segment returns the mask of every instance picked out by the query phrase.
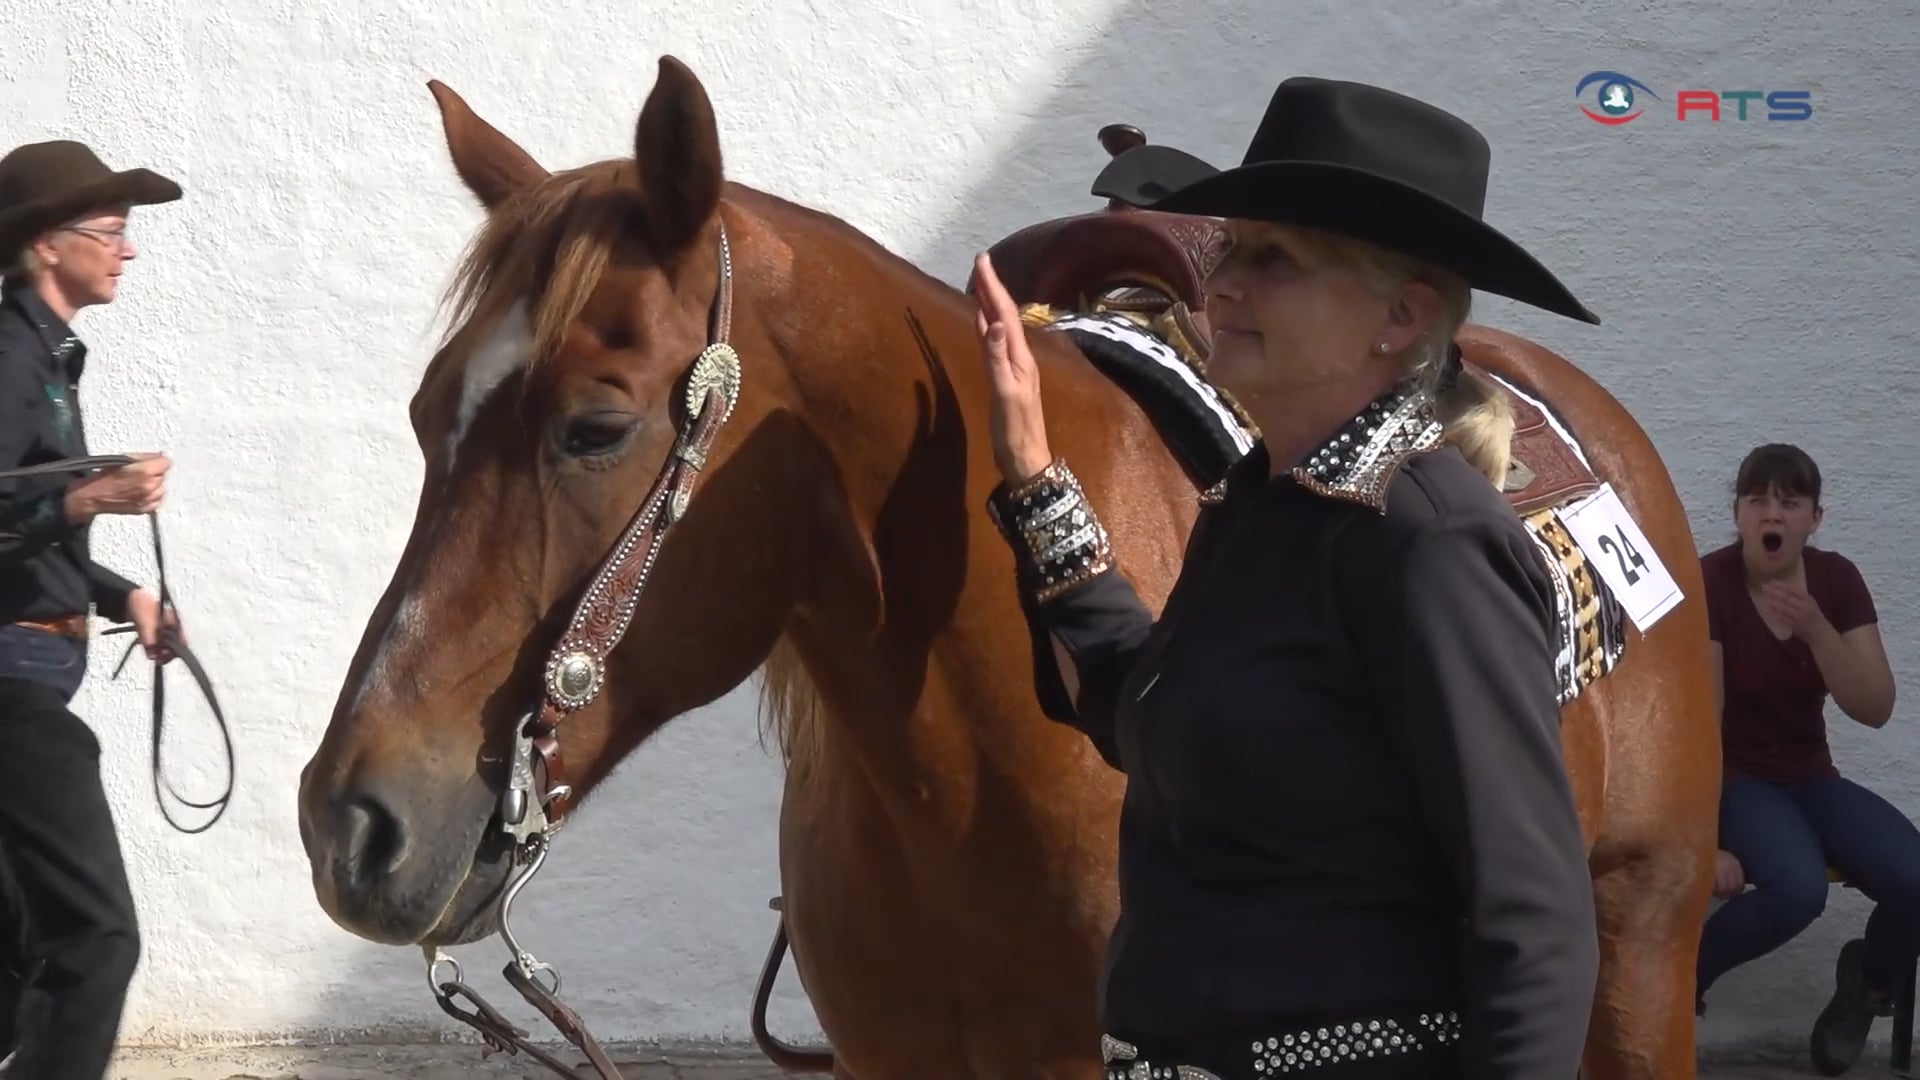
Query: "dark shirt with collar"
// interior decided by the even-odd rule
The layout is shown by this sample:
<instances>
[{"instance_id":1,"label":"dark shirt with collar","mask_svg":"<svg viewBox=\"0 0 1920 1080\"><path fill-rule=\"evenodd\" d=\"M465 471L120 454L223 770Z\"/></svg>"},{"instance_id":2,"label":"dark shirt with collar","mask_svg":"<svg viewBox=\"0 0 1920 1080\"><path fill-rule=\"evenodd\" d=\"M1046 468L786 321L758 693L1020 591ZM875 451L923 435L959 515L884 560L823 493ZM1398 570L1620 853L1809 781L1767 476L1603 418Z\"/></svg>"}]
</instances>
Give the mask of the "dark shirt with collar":
<instances>
[{"instance_id":1,"label":"dark shirt with collar","mask_svg":"<svg viewBox=\"0 0 1920 1080\"><path fill-rule=\"evenodd\" d=\"M1024 582L1037 678L1047 715L1078 727L1128 779L1120 824L1120 917L1109 945L1100 1011L1110 1035L1178 1058L1179 1047L1332 1026L1389 1012L1458 1011L1462 1074L1486 1080L1571 1080L1577 1074L1598 974L1597 930L1585 848L1561 751L1554 665L1555 589L1525 527L1493 485L1440 437L1429 397L1411 391L1379 400L1301 467L1271 479L1264 445L1242 459L1194 526L1181 574L1157 622L1116 566L1040 603ZM1049 637L1060 640L1074 660L1077 696L1061 682Z\"/></svg>"},{"instance_id":2,"label":"dark shirt with collar","mask_svg":"<svg viewBox=\"0 0 1920 1080\"><path fill-rule=\"evenodd\" d=\"M127 598L135 584L91 560L88 523L73 524L64 511L64 495L74 476L45 476L0 480L0 624L84 614L94 605L106 619L127 620ZM67 325L31 288L9 285L0 295L0 470L88 455L78 388L88 351Z\"/></svg>"}]
</instances>

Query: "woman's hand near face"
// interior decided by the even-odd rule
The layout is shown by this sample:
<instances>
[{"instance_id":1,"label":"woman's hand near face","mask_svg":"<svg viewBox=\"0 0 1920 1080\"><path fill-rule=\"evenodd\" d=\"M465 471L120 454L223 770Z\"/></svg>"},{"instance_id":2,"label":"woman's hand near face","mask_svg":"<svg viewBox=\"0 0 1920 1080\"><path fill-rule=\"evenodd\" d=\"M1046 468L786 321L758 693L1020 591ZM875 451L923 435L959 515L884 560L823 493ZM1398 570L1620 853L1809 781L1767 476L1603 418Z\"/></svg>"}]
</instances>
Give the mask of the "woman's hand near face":
<instances>
[{"instance_id":1,"label":"woman's hand near face","mask_svg":"<svg viewBox=\"0 0 1920 1080\"><path fill-rule=\"evenodd\" d=\"M1052 460L1045 427L1037 365L1029 347L1016 304L998 278L986 253L977 256L969 289L978 304L975 321L991 389L990 412L991 434L996 462L1006 483L1016 485L1041 472Z\"/></svg>"}]
</instances>

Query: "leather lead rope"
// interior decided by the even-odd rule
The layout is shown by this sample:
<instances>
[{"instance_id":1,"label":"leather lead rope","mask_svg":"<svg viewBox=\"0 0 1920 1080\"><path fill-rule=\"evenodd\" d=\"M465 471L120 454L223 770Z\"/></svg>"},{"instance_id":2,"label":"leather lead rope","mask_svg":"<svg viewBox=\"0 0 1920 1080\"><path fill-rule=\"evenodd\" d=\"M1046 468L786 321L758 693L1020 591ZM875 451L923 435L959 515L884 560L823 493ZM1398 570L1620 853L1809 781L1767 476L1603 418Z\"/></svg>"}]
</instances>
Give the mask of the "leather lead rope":
<instances>
[{"instance_id":1,"label":"leather lead rope","mask_svg":"<svg viewBox=\"0 0 1920 1080\"><path fill-rule=\"evenodd\" d=\"M160 645L186 664L218 723L227 762L226 788L220 796L205 803L184 798L163 776L162 747L165 719L165 691L164 664L156 663L153 674L151 730L151 767L154 796L163 816L174 829L190 835L205 832L223 816L233 794L235 778L235 755L227 720L204 666L166 619L166 615L177 610L167 578L157 510L144 515L148 518L156 563L161 612ZM49 475L78 475L133 464L137 459L124 455L90 455L0 471L0 480ZM162 789L182 804L197 809L214 809L212 817L197 827L184 826L170 813ZM136 635L114 670L113 679L118 679L139 642ZM137 627L130 623L103 630L102 635L137 634Z\"/></svg>"}]
</instances>

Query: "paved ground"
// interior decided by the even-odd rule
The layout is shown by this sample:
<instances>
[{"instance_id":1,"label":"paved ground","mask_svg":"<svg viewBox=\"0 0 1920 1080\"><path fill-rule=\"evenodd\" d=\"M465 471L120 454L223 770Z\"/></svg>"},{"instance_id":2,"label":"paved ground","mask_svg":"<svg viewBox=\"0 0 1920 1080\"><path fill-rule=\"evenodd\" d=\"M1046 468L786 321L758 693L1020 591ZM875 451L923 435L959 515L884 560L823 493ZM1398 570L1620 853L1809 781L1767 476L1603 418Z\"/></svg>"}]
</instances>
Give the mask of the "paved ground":
<instances>
[{"instance_id":1,"label":"paved ground","mask_svg":"<svg viewBox=\"0 0 1920 1080\"><path fill-rule=\"evenodd\" d=\"M497 1055L483 1063L477 1048L459 1045L411 1047L356 1047L224 1049L187 1052L144 1052L127 1054L111 1071L109 1080L469 1080L554 1080L538 1063ZM627 1080L787 1080L785 1075L760 1058L736 1050L671 1053L608 1048ZM1748 1064L1716 1063L1702 1069L1699 1080L1802 1080L1816 1075L1805 1061ZM1847 1074L1849 1080L1893 1078L1883 1057L1863 1062ZM562 1060L578 1060L577 1056L555 1051Z\"/></svg>"}]
</instances>

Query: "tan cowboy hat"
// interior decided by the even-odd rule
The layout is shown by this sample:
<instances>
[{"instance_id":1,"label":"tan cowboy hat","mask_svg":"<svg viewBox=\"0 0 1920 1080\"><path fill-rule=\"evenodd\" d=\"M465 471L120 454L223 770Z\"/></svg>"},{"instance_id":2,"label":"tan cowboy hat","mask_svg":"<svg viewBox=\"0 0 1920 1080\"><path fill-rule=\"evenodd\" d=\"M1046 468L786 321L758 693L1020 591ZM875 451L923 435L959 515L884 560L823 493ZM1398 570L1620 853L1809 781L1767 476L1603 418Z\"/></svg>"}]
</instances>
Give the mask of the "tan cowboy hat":
<instances>
[{"instance_id":1,"label":"tan cowboy hat","mask_svg":"<svg viewBox=\"0 0 1920 1080\"><path fill-rule=\"evenodd\" d=\"M175 201L183 196L179 183L146 168L112 171L87 145L71 140L55 140L22 145L0 159L0 259L10 259L37 235L93 210L118 205L150 205Z\"/></svg>"}]
</instances>

